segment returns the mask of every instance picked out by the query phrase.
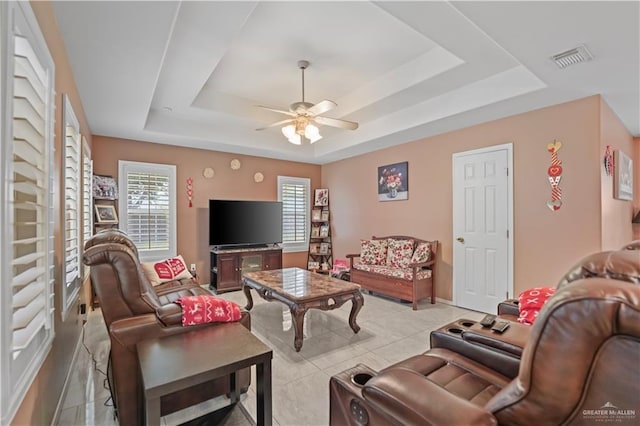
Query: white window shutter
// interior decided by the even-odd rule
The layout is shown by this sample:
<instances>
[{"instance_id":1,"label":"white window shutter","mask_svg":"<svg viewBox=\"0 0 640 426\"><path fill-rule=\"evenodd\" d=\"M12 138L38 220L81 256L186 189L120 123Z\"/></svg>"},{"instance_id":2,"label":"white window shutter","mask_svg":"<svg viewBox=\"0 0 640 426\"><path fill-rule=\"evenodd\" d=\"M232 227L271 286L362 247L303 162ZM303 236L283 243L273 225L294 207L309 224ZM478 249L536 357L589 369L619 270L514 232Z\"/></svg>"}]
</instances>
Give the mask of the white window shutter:
<instances>
[{"instance_id":1,"label":"white window shutter","mask_svg":"<svg viewBox=\"0 0 640 426\"><path fill-rule=\"evenodd\" d=\"M310 181L308 178L301 178L278 176L278 201L282 201L283 211L283 217L282 221L283 231L283 241L282 245L285 252L300 251L304 251L308 250L309 232Z\"/></svg>"},{"instance_id":2,"label":"white window shutter","mask_svg":"<svg viewBox=\"0 0 640 426\"><path fill-rule=\"evenodd\" d=\"M176 233L175 208L176 199L175 166L167 165L120 161L120 219L121 225L131 239L135 243L141 258L145 260L158 260L177 255L175 249L176 245L175 238Z\"/></svg>"},{"instance_id":3,"label":"white window shutter","mask_svg":"<svg viewBox=\"0 0 640 426\"><path fill-rule=\"evenodd\" d=\"M0 288L2 346L0 351L0 424L9 424L50 349L53 336L53 246L53 170L54 64L28 2L1 2L0 7L0 39L6 40L7 49L2 51L0 76L6 79L0 98L14 100L1 105L2 150L0 156L3 171L0 197L4 200L0 213L2 220L1 227L2 243L0 271L4 285Z\"/></svg>"}]
</instances>

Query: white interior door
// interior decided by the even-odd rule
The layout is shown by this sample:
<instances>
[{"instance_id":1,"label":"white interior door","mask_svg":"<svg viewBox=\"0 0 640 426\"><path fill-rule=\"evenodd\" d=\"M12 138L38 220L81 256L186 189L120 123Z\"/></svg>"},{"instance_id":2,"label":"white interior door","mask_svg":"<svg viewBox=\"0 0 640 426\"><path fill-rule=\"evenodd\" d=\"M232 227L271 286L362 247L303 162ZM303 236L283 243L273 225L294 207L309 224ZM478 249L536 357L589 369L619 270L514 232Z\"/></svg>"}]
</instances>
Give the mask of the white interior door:
<instances>
[{"instance_id":1,"label":"white interior door","mask_svg":"<svg viewBox=\"0 0 640 426\"><path fill-rule=\"evenodd\" d=\"M512 235L512 181L509 172L512 161L512 151L511 144L453 154L453 263L454 301L459 306L484 312L495 313L499 302L513 294L512 249L513 245L510 239Z\"/></svg>"}]
</instances>

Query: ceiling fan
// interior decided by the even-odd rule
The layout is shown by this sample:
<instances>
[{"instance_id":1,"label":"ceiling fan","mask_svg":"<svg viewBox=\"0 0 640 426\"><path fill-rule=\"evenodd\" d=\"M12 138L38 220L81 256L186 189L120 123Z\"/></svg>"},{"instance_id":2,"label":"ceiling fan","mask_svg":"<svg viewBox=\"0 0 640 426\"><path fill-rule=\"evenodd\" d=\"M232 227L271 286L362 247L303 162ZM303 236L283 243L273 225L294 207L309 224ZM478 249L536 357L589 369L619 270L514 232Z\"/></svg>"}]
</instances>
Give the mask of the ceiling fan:
<instances>
[{"instance_id":1,"label":"ceiling fan","mask_svg":"<svg viewBox=\"0 0 640 426\"><path fill-rule=\"evenodd\" d=\"M324 100L316 104L305 102L304 73L305 69L309 67L310 63L305 60L299 60L298 65L302 73L302 101L291 104L288 111L281 109L258 105L258 107L290 116L290 118L273 123L265 127L255 130L261 130L282 125L289 124L282 128L282 132L292 144L301 145L303 137L313 143L322 138L316 125L324 125L352 130L358 129L358 123L344 120L326 117L320 115L338 106L335 102L328 100Z\"/></svg>"}]
</instances>

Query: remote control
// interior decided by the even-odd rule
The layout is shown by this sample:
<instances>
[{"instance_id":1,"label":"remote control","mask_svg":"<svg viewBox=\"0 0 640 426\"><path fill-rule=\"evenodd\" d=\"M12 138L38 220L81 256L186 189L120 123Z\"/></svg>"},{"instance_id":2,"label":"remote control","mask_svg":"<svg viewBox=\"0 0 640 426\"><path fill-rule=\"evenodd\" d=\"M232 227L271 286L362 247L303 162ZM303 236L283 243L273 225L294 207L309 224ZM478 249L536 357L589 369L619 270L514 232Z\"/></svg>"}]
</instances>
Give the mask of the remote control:
<instances>
[{"instance_id":1,"label":"remote control","mask_svg":"<svg viewBox=\"0 0 640 426\"><path fill-rule=\"evenodd\" d=\"M489 327L493 325L495 321L497 316L496 315L488 314L480 321L480 323L482 326L483 327Z\"/></svg>"},{"instance_id":2,"label":"remote control","mask_svg":"<svg viewBox=\"0 0 640 426\"><path fill-rule=\"evenodd\" d=\"M492 330L498 333L503 333L509 327L510 323L507 321L498 321L493 325Z\"/></svg>"}]
</instances>

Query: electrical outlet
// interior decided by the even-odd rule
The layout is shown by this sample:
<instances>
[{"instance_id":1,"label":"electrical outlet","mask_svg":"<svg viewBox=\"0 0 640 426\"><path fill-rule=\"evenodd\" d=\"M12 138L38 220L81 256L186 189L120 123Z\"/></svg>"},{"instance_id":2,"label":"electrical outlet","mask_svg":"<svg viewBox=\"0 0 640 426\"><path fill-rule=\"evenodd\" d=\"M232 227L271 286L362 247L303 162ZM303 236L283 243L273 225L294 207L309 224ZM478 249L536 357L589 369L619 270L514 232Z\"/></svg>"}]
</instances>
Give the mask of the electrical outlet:
<instances>
[{"instance_id":1,"label":"electrical outlet","mask_svg":"<svg viewBox=\"0 0 640 426\"><path fill-rule=\"evenodd\" d=\"M193 263L191 264L190 265L190 270L193 274L196 270L196 265L197 264Z\"/></svg>"},{"instance_id":2,"label":"electrical outlet","mask_svg":"<svg viewBox=\"0 0 640 426\"><path fill-rule=\"evenodd\" d=\"M83 303L79 305L79 311L80 317L84 323L85 321L86 323L87 319L86 304L84 303Z\"/></svg>"}]
</instances>

